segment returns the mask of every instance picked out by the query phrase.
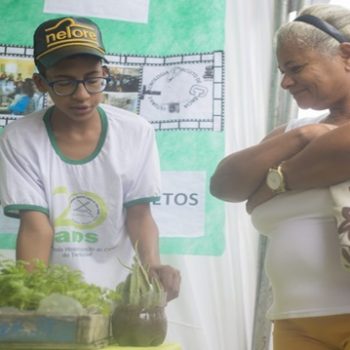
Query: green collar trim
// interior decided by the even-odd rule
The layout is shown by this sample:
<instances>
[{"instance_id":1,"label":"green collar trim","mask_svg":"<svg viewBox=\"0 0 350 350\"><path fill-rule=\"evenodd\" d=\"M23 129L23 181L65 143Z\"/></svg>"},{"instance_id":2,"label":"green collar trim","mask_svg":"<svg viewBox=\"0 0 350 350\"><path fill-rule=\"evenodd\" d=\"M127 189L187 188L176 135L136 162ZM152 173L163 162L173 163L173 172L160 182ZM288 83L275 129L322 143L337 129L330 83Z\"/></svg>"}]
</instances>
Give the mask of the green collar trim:
<instances>
[{"instance_id":1,"label":"green collar trim","mask_svg":"<svg viewBox=\"0 0 350 350\"><path fill-rule=\"evenodd\" d=\"M100 107L97 108L100 117L101 123L101 132L99 140L97 145L94 151L88 156L82 159L78 160L71 159L63 154L59 148L55 137L53 132L52 127L50 122L54 108L54 106L48 109L45 114L43 118L44 123L47 131L50 142L56 153L64 162L71 164L84 164L89 162L95 158L99 153L105 141L107 133L108 125L107 117L103 109Z\"/></svg>"}]
</instances>

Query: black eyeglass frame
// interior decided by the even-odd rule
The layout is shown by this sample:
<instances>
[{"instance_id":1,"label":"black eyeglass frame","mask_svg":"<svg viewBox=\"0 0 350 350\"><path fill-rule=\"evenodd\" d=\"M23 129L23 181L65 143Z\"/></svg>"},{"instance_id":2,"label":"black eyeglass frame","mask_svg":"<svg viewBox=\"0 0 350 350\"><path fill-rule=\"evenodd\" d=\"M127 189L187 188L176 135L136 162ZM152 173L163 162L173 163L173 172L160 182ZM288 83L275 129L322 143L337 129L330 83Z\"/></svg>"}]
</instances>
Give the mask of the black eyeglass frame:
<instances>
[{"instance_id":1,"label":"black eyeglass frame","mask_svg":"<svg viewBox=\"0 0 350 350\"><path fill-rule=\"evenodd\" d=\"M63 96L61 97L71 96L75 93L78 88L78 84L83 84L84 87L88 93L92 95L100 93L104 91L111 80L111 76L107 76L101 77L103 76L84 78L86 79L59 79L54 81L50 81L44 76L40 74L41 77L47 84L57 96ZM92 79L102 79L106 81L106 83L102 90L94 92L90 92L86 85L86 81L90 80L94 80ZM74 82L75 86L72 92L68 94L64 94L58 93L55 90L55 84L61 82Z\"/></svg>"}]
</instances>

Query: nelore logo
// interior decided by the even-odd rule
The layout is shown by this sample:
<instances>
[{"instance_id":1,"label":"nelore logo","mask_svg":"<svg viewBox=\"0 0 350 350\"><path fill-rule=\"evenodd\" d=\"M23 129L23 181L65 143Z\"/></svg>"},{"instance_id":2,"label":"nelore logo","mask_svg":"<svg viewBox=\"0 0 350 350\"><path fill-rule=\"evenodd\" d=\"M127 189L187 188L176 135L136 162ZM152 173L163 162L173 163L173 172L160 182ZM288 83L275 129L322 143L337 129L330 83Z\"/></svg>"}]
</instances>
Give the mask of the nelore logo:
<instances>
[{"instance_id":1,"label":"nelore logo","mask_svg":"<svg viewBox=\"0 0 350 350\"><path fill-rule=\"evenodd\" d=\"M61 45L65 43L73 42L78 41L82 41L97 44L97 36L95 28L88 25L84 25L76 22L71 18L65 18L54 26L49 28L45 29L46 34L45 38L46 40L47 48Z\"/></svg>"}]
</instances>

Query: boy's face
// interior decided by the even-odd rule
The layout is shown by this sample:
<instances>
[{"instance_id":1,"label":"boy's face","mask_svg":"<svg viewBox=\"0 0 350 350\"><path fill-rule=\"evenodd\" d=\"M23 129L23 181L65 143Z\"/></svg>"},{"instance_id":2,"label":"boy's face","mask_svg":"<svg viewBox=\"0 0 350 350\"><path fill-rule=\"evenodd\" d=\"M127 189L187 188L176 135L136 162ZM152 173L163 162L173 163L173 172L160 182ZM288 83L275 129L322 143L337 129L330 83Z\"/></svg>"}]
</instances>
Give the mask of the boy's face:
<instances>
[{"instance_id":1,"label":"boy's face","mask_svg":"<svg viewBox=\"0 0 350 350\"><path fill-rule=\"evenodd\" d=\"M97 107L102 100L102 92L90 94L82 83L78 84L77 88L73 94L68 96L58 96L48 84L60 80L80 80L97 77L106 77L107 73L102 66L100 59L94 56L84 55L71 57L60 61L52 67L46 70L45 77L47 81L40 77L36 79L37 86L41 92L48 92L56 108L54 115L64 119L66 123L84 122L98 116Z\"/></svg>"}]
</instances>

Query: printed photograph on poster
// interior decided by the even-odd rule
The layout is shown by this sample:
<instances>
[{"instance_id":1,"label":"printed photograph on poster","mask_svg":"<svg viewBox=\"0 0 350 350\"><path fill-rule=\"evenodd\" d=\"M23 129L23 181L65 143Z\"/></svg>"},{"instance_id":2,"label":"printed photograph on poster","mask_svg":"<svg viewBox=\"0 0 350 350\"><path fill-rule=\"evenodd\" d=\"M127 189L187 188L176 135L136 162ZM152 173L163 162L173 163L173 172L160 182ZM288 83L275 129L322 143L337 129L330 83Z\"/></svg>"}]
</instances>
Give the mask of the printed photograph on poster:
<instances>
[{"instance_id":1,"label":"printed photograph on poster","mask_svg":"<svg viewBox=\"0 0 350 350\"><path fill-rule=\"evenodd\" d=\"M110 65L108 67L111 80L107 86L106 90L104 92L104 98L103 103L109 104L119 108L125 109L132 112L137 113L138 111L139 86L140 84L142 71L141 67L114 66Z\"/></svg>"},{"instance_id":2,"label":"printed photograph on poster","mask_svg":"<svg viewBox=\"0 0 350 350\"><path fill-rule=\"evenodd\" d=\"M22 116L43 108L44 106L44 99L41 93L39 93L35 86L32 76L35 69L34 64L31 59L25 58L0 57L0 114L5 115L17 116Z\"/></svg>"}]
</instances>

